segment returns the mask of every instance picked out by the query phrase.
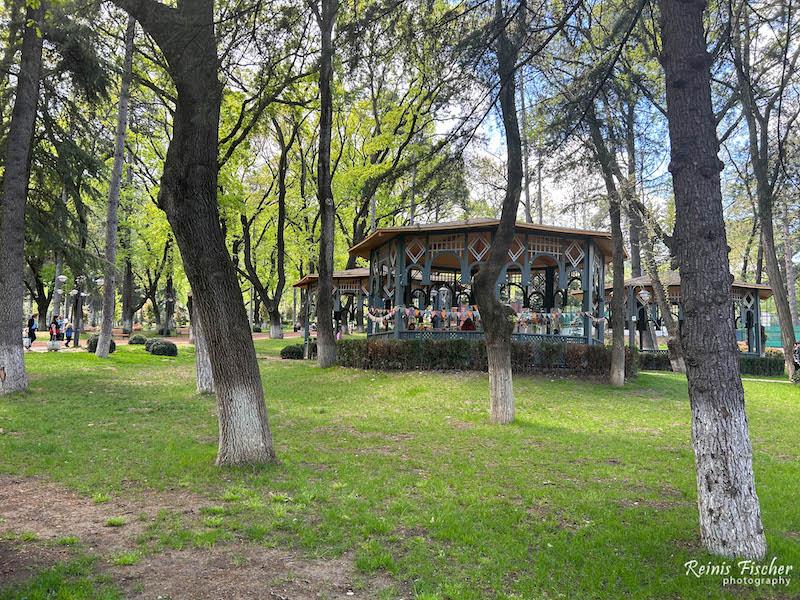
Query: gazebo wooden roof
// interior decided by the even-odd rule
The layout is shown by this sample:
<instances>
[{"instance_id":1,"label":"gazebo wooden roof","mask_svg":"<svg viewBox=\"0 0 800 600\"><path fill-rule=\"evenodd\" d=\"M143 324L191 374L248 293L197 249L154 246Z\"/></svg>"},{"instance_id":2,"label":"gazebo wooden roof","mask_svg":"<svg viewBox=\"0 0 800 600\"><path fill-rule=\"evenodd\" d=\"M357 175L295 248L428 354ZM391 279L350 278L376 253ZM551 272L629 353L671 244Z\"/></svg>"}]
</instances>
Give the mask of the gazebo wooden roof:
<instances>
[{"instance_id":1,"label":"gazebo wooden roof","mask_svg":"<svg viewBox=\"0 0 800 600\"><path fill-rule=\"evenodd\" d=\"M445 233L457 231L486 230L492 230L500 224L500 219L484 218L394 227L389 227L378 229L361 242L349 249L349 253L362 258L369 259L371 250L400 235L436 233ZM607 262L611 262L612 251L611 234L607 232L516 222L516 232L523 233L546 235L558 234L579 237L590 237L601 250Z\"/></svg>"},{"instance_id":2,"label":"gazebo wooden roof","mask_svg":"<svg viewBox=\"0 0 800 600\"><path fill-rule=\"evenodd\" d=\"M353 279L367 279L369 275L369 268L355 268L339 271L334 271L333 276L334 282ZM293 284L293 287L302 288L307 287L318 280L318 274L315 273L307 275L299 281Z\"/></svg>"}]
</instances>

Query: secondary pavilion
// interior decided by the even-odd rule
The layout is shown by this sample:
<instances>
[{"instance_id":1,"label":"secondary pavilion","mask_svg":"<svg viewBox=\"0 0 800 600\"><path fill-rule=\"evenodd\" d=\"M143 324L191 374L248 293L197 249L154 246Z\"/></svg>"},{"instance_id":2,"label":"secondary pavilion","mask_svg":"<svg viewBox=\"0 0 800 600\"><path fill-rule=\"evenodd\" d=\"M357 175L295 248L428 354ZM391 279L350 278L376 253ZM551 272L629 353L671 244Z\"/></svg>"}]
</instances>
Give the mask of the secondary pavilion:
<instances>
[{"instance_id":1,"label":"secondary pavilion","mask_svg":"<svg viewBox=\"0 0 800 600\"><path fill-rule=\"evenodd\" d=\"M766 285L734 281L732 287L737 341L744 343L746 347L742 354L763 356L765 351L763 344L760 325L761 321L761 312L760 301L768 299L772 296L772 289ZM658 328L662 326L661 314L654 295L652 282L649 275L625 280L626 308L626 318L628 325L630 346L636 344L636 331L640 332L640 349L642 345L642 333L652 321ZM684 316L679 273L667 272L660 276L661 281L665 288L668 301L673 315L682 327ZM606 286L606 301L610 302L612 286ZM646 352L654 352L653 350L641 349Z\"/></svg>"},{"instance_id":2,"label":"secondary pavilion","mask_svg":"<svg viewBox=\"0 0 800 600\"><path fill-rule=\"evenodd\" d=\"M369 261L366 290L368 295L368 336L372 338L429 339L483 338L482 324L471 288L473 279L488 254L500 220L482 218L470 220L378 229L350 250L350 254ZM518 317L514 339L590 344L603 344L605 299L603 292L606 264L611 261L612 246L610 233L531 224L517 222L515 236L495 290L499 298L513 307ZM578 290L583 292L580 301L571 293Z\"/></svg>"},{"instance_id":3,"label":"secondary pavilion","mask_svg":"<svg viewBox=\"0 0 800 600\"><path fill-rule=\"evenodd\" d=\"M333 272L333 316L335 321L340 324L343 320L350 320L345 307L352 298L352 311L359 316L363 311L365 301L369 294L368 290L369 282L369 268L355 268ZM316 321L316 304L318 280L318 274L309 274L292 286L300 289L303 312L303 328L305 339L309 337L310 324Z\"/></svg>"}]
</instances>

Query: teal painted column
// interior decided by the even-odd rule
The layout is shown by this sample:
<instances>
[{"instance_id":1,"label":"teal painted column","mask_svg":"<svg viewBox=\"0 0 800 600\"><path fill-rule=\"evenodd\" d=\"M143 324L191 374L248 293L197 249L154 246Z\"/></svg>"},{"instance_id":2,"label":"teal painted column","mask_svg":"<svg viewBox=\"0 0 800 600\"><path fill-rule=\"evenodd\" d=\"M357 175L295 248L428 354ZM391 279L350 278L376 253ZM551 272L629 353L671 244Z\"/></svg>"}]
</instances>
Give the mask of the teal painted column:
<instances>
[{"instance_id":1,"label":"teal painted column","mask_svg":"<svg viewBox=\"0 0 800 600\"><path fill-rule=\"evenodd\" d=\"M585 238L584 243L583 269L582 282L583 296L582 311L591 315L593 302L593 284L592 286L593 272L594 246L590 238ZM586 338L586 343L591 346L594 343L592 335L592 317L584 315L584 335Z\"/></svg>"},{"instance_id":2,"label":"teal painted column","mask_svg":"<svg viewBox=\"0 0 800 600\"><path fill-rule=\"evenodd\" d=\"M405 271L405 259L406 255L405 248L405 235L394 242L397 252L397 256L395 265L394 298L393 306L394 312L394 337L399 340L404 329L403 314L398 312L398 308L402 306L405 300L405 285L403 284Z\"/></svg>"}]
</instances>

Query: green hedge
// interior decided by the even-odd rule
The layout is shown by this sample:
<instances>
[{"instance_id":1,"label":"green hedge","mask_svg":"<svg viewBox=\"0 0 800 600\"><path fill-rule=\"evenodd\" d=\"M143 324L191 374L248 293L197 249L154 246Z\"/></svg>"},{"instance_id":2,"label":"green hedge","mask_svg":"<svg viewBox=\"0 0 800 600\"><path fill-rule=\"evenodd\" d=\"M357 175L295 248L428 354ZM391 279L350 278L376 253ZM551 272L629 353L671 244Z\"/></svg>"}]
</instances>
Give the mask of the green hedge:
<instances>
[{"instance_id":1,"label":"green hedge","mask_svg":"<svg viewBox=\"0 0 800 600\"><path fill-rule=\"evenodd\" d=\"M92 334L87 340L87 346L86 348L89 353L93 353L96 352L97 347L99 340L99 334ZM116 345L113 338L110 343L109 353L113 353L116 349Z\"/></svg>"},{"instance_id":2,"label":"green hedge","mask_svg":"<svg viewBox=\"0 0 800 600\"><path fill-rule=\"evenodd\" d=\"M296 344L294 345L288 345L281 349L280 354L281 359L287 359L302 360L304 357L304 349L302 344Z\"/></svg>"},{"instance_id":3,"label":"green hedge","mask_svg":"<svg viewBox=\"0 0 800 600\"><path fill-rule=\"evenodd\" d=\"M142 345L146 344L148 338L141 334L135 334L129 337L128 345Z\"/></svg>"},{"instance_id":4,"label":"green hedge","mask_svg":"<svg viewBox=\"0 0 800 600\"><path fill-rule=\"evenodd\" d=\"M337 363L342 366L366 369L391 370L464 370L487 371L488 365L485 343L481 340L381 340L355 339L337 341ZM512 370L517 373L528 373L556 369L604 375L610 371L611 359L611 346L568 344L541 342L512 342ZM638 352L635 347L626 347L626 374L629 378L638 372Z\"/></svg>"},{"instance_id":5,"label":"green hedge","mask_svg":"<svg viewBox=\"0 0 800 600\"><path fill-rule=\"evenodd\" d=\"M769 376L781 376L785 374L785 364L783 352L767 349L765 357L749 356L740 356L740 372L743 374Z\"/></svg>"},{"instance_id":6,"label":"green hedge","mask_svg":"<svg viewBox=\"0 0 800 600\"><path fill-rule=\"evenodd\" d=\"M178 352L177 345L170 341L164 339L160 339L151 344L148 351L153 355L168 356L177 356Z\"/></svg>"},{"instance_id":7,"label":"green hedge","mask_svg":"<svg viewBox=\"0 0 800 600\"><path fill-rule=\"evenodd\" d=\"M750 356L741 355L739 359L740 363L740 374L767 376L780 376L785 374L785 364L782 352L767 349L766 357ZM641 370L671 371L671 366L668 354L658 354L643 352L639 354L639 366Z\"/></svg>"},{"instance_id":8,"label":"green hedge","mask_svg":"<svg viewBox=\"0 0 800 600\"><path fill-rule=\"evenodd\" d=\"M641 352L639 364L641 370L671 371L672 369L668 354L656 353Z\"/></svg>"},{"instance_id":9,"label":"green hedge","mask_svg":"<svg viewBox=\"0 0 800 600\"><path fill-rule=\"evenodd\" d=\"M155 337L151 338L147 338L147 339L145 343L145 351L150 352L153 344L157 343L155 342L163 341L163 338L158 337Z\"/></svg>"}]
</instances>

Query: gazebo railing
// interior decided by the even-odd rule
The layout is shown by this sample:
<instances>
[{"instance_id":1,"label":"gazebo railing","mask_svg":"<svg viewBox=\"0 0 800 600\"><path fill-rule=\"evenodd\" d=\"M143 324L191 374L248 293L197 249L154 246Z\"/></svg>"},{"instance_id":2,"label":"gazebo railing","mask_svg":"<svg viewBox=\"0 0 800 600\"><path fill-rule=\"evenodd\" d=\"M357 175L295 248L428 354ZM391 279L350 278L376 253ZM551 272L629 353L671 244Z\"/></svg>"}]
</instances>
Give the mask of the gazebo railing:
<instances>
[{"instance_id":1,"label":"gazebo railing","mask_svg":"<svg viewBox=\"0 0 800 600\"><path fill-rule=\"evenodd\" d=\"M483 331L443 330L422 330L409 330L400 332L399 339L440 340L464 339L479 340L485 339ZM528 342L542 342L576 344L587 344L587 338L582 336L574 336L539 334L517 333L512 335L513 341ZM393 330L368 334L368 339L396 339ZM595 343L602 343L595 339Z\"/></svg>"}]
</instances>

